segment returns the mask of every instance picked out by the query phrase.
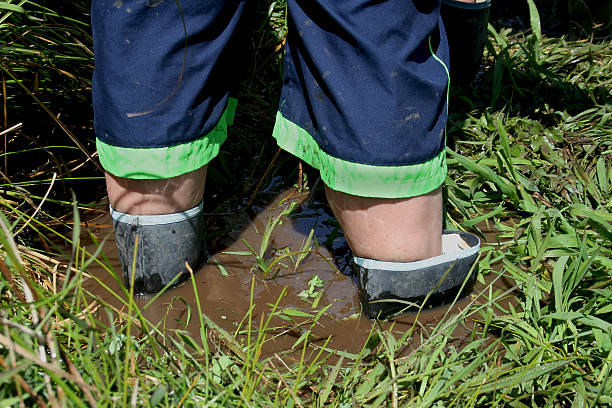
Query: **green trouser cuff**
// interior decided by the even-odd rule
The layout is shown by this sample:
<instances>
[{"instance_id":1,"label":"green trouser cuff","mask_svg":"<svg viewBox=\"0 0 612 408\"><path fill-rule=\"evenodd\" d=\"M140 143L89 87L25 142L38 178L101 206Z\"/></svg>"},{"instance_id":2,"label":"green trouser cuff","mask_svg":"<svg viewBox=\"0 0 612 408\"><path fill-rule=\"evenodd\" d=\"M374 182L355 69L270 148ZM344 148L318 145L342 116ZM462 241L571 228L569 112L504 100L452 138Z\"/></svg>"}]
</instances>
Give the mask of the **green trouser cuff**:
<instances>
[{"instance_id":1,"label":"green trouser cuff","mask_svg":"<svg viewBox=\"0 0 612 408\"><path fill-rule=\"evenodd\" d=\"M320 171L321 178L327 186L335 190L359 196L386 198L404 198L417 196L429 193L439 187L443 182L446 176L447 170L444 150L427 162L412 165L400 166L383 166L360 164L333 157L321 149L317 143L307 131L284 117L281 113L277 112L276 121L273 134L281 148L295 155Z\"/></svg>"},{"instance_id":2,"label":"green trouser cuff","mask_svg":"<svg viewBox=\"0 0 612 408\"><path fill-rule=\"evenodd\" d=\"M96 141L97 149L100 161L105 170L118 177L123 177L133 179L162 179L174 177L196 170L207 164L219 154L221 144L227 139L227 128L232 125L237 102L236 98L230 98L225 111L212 131L197 140L174 146L158 148L128 148L115 146L107 144L98 139Z\"/></svg>"}]
</instances>

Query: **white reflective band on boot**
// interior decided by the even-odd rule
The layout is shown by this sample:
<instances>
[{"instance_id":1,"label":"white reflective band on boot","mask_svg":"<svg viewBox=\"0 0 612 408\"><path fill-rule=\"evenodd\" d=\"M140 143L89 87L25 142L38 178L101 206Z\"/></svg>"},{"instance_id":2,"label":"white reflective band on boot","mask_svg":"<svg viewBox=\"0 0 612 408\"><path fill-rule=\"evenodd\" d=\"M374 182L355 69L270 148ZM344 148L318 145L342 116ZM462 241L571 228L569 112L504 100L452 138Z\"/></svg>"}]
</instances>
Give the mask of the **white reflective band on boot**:
<instances>
[{"instance_id":1,"label":"white reflective band on boot","mask_svg":"<svg viewBox=\"0 0 612 408\"><path fill-rule=\"evenodd\" d=\"M398 262L384 261L366 258L354 257L354 262L358 265L366 269L371 269L393 271L412 271L441 264L470 256L477 253L480 248L480 244L471 247L457 234L442 234L442 255L418 261L410 262Z\"/></svg>"},{"instance_id":2,"label":"white reflective band on boot","mask_svg":"<svg viewBox=\"0 0 612 408\"><path fill-rule=\"evenodd\" d=\"M144 226L170 224L190 219L198 215L203 210L203 199L198 206L182 212L168 214L152 215L133 215L117 211L110 206L110 212L113 219L120 222L132 225L140 225Z\"/></svg>"}]
</instances>

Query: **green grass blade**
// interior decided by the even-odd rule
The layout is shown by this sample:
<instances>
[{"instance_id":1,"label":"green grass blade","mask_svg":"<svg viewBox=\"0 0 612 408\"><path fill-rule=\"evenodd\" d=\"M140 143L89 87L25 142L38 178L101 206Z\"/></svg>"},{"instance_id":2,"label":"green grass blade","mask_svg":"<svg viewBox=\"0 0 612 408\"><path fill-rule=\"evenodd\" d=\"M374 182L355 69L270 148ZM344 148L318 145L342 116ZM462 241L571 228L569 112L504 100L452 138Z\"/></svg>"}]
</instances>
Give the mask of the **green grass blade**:
<instances>
[{"instance_id":1,"label":"green grass blade","mask_svg":"<svg viewBox=\"0 0 612 408\"><path fill-rule=\"evenodd\" d=\"M480 394L491 392L497 390L509 390L520 384L532 381L544 375L552 372L568 365L572 363L576 359L570 358L565 359L560 359L518 368L512 370L510 375L501 376L489 381L483 385L479 384L474 385L473 387L478 389Z\"/></svg>"},{"instance_id":2,"label":"green grass blade","mask_svg":"<svg viewBox=\"0 0 612 408\"><path fill-rule=\"evenodd\" d=\"M490 168L475 162L447 148L447 152L463 166L468 170L474 173L485 180L489 181L499 188L501 192L514 201L518 201L518 196L516 188L506 180L498 175Z\"/></svg>"}]
</instances>

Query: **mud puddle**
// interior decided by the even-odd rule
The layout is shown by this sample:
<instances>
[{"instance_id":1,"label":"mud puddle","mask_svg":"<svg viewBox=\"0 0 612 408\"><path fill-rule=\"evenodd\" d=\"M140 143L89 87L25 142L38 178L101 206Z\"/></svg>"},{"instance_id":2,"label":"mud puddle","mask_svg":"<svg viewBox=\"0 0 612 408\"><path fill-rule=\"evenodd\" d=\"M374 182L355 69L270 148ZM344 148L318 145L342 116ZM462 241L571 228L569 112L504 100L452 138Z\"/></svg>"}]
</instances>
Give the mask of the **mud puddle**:
<instances>
[{"instance_id":1,"label":"mud puddle","mask_svg":"<svg viewBox=\"0 0 612 408\"><path fill-rule=\"evenodd\" d=\"M326 204L312 199L309 193L290 189L280 193L265 207L208 215L208 229L209 261L195 273L196 290L189 281L164 293L142 313L153 323L162 322L161 327L170 334L177 329L188 330L195 340L200 337L195 294L199 296L203 311L215 323L232 334L237 332L246 342L247 317L252 304L253 310L251 316L253 331L258 330L270 314L274 304L278 303L276 313L266 328L266 342L263 348L263 356L287 352L287 359L299 359L301 353L292 353L293 349L301 350L302 344L295 344L309 330L309 344L314 352L327 343L326 348L351 353L358 353L366 342L375 323L361 314L356 284L350 276L350 250ZM408 313L380 326L399 335L415 326L414 343L409 349L416 347L421 338L426 338L447 312L447 306L423 311L415 324L416 313ZM121 293L120 286L105 269L99 266L93 266L87 271L101 280L111 291L91 279L85 283L85 288L120 310L121 303L112 292ZM109 264L120 274L121 269L114 244L110 215L89 222L90 228L99 239L109 235L103 249ZM292 206L292 213L282 216L274 228L263 258L267 265L276 259L267 276L258 268L254 254L247 255L249 244L257 254L267 225ZM461 322L454 334L452 342L457 346L471 339L475 321ZM457 302L449 316L466 307L485 286L477 282L471 296ZM494 279L493 289L506 290L511 283L493 272L485 276L487 286ZM312 250L296 266L298 254L285 255L305 248L312 229ZM138 306L142 308L148 303L148 299L136 299ZM487 239L495 243L494 233L488 232ZM314 318L321 309L326 309L318 318Z\"/></svg>"}]
</instances>

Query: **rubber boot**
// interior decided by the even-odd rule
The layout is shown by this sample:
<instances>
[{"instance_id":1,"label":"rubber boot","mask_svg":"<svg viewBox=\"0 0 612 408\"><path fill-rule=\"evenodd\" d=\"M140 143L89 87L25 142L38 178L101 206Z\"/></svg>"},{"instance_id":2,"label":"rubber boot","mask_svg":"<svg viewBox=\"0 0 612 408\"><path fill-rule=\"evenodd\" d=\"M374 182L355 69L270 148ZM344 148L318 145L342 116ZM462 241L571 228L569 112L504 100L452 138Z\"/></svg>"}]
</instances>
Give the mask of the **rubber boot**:
<instances>
[{"instance_id":1,"label":"rubber boot","mask_svg":"<svg viewBox=\"0 0 612 408\"><path fill-rule=\"evenodd\" d=\"M467 84L473 81L479 69L488 32L488 23L491 0L482 1L477 3L470 3L454 0L442 0L441 13L449 44L451 84Z\"/></svg>"},{"instance_id":2,"label":"rubber boot","mask_svg":"<svg viewBox=\"0 0 612 408\"><path fill-rule=\"evenodd\" d=\"M125 284L129 288L131 284L131 277L134 276L134 294L149 294L159 292L172 281L174 286L189 277L185 262L195 271L206 261L205 246L205 222L201 204L185 212L157 215L132 215L119 212L111 209L116 243L123 272ZM136 246L136 237L139 241Z\"/></svg>"},{"instance_id":3,"label":"rubber boot","mask_svg":"<svg viewBox=\"0 0 612 408\"><path fill-rule=\"evenodd\" d=\"M364 313L371 319L383 319L402 311L416 310L413 305L419 305L431 291L431 294L427 301L428 306L438 306L453 300L464 283L462 296L470 292L477 272L474 266L480 247L480 240L476 235L464 232L444 230L442 238L442 255L420 261L410 262L391 262L355 257L353 265L357 276L361 303Z\"/></svg>"}]
</instances>

